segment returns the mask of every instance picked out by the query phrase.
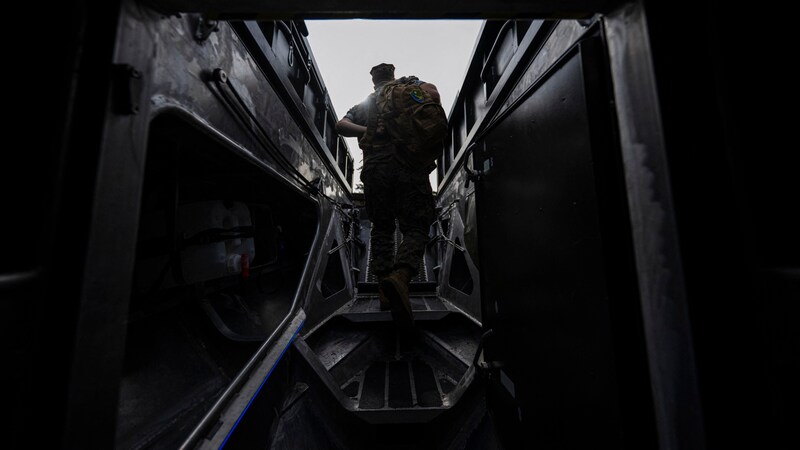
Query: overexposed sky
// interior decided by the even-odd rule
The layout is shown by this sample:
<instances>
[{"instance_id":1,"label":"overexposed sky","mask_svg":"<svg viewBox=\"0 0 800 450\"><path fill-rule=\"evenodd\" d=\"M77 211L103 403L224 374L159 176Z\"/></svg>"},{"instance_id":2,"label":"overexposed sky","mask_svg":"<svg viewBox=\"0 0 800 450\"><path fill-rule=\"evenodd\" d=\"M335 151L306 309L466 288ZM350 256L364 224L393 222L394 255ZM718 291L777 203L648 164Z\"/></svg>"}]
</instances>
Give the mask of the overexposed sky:
<instances>
[{"instance_id":1,"label":"overexposed sky","mask_svg":"<svg viewBox=\"0 0 800 450\"><path fill-rule=\"evenodd\" d=\"M395 76L415 75L422 80L436 85L441 96L443 107L449 115L465 74L483 20L376 20L357 19L353 20L305 20L309 33L308 40L338 118L342 118L349 108L361 102L373 89L369 69L380 63L392 63L395 67ZM354 185L360 183L360 170L363 163L361 151L355 138L346 138L349 149L355 161L355 174ZM435 190L435 170L431 178Z\"/></svg>"}]
</instances>

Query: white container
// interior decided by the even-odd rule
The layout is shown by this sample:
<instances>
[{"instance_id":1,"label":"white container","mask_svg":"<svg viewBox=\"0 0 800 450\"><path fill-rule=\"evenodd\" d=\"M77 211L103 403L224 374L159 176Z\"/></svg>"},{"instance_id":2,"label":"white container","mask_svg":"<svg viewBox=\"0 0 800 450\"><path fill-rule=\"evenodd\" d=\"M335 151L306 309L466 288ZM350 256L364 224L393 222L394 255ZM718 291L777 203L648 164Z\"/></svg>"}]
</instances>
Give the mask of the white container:
<instances>
[{"instance_id":1,"label":"white container","mask_svg":"<svg viewBox=\"0 0 800 450\"><path fill-rule=\"evenodd\" d=\"M244 232L252 236L252 231L243 230L239 227L253 227L251 216L248 206L241 202L205 201L182 205L178 209L178 228L182 233L186 244L181 251L181 267L184 280L188 283L192 283L214 279L242 272L242 258L252 261L255 257L254 238L231 237Z\"/></svg>"}]
</instances>

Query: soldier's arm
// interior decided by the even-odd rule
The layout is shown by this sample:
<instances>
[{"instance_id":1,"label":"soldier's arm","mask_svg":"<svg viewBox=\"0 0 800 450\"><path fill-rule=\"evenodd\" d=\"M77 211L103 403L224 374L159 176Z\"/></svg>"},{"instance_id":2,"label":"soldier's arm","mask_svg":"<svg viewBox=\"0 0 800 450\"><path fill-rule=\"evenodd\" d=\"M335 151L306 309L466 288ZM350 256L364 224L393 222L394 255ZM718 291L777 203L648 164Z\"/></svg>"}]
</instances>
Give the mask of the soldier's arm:
<instances>
[{"instance_id":1,"label":"soldier's arm","mask_svg":"<svg viewBox=\"0 0 800 450\"><path fill-rule=\"evenodd\" d=\"M438 93L438 89L431 83L425 82L420 85L420 89L421 88L430 94L433 99L438 103L442 102L441 101L440 98L440 94Z\"/></svg>"},{"instance_id":2,"label":"soldier's arm","mask_svg":"<svg viewBox=\"0 0 800 450\"><path fill-rule=\"evenodd\" d=\"M355 137L359 138L363 136L367 129L366 126L359 125L353 122L346 117L345 117L336 123L335 128L338 133L343 136L348 137Z\"/></svg>"}]
</instances>

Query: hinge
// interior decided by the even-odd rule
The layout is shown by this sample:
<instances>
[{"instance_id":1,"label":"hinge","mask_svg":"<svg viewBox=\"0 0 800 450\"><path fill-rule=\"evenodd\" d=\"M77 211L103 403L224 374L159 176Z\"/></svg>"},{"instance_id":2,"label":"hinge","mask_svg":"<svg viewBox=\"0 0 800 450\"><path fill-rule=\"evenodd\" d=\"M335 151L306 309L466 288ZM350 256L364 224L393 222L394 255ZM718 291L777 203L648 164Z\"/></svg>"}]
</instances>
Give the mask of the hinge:
<instances>
[{"instance_id":1,"label":"hinge","mask_svg":"<svg viewBox=\"0 0 800 450\"><path fill-rule=\"evenodd\" d=\"M115 64L113 67L113 100L112 107L115 113L128 115L137 114L140 109L140 100L142 89L142 73L129 64Z\"/></svg>"}]
</instances>

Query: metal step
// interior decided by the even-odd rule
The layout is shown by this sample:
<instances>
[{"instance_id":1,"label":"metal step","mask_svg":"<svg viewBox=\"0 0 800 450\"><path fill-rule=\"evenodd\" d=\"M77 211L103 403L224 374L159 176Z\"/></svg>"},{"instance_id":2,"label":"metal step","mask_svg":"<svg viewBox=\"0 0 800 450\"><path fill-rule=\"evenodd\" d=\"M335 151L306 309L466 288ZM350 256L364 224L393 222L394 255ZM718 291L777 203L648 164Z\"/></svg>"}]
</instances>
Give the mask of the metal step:
<instances>
[{"instance_id":1,"label":"metal step","mask_svg":"<svg viewBox=\"0 0 800 450\"><path fill-rule=\"evenodd\" d=\"M380 311L380 301L378 295L359 295L346 310L342 311L340 315L353 322L378 322L391 321L392 317L390 311ZM429 321L442 319L453 312L444 302L435 295L413 294L410 298L414 320Z\"/></svg>"},{"instance_id":2,"label":"metal step","mask_svg":"<svg viewBox=\"0 0 800 450\"><path fill-rule=\"evenodd\" d=\"M481 328L450 310L443 302L418 296L414 313L416 326L413 330L401 329L375 319L381 314L387 322L391 321L391 313L378 311L378 298L358 299L353 308L373 308L372 312L340 313L323 326L304 338L299 338L294 345L306 358L328 388L345 408L371 424L427 423L456 404L473 379L471 365ZM416 319L425 314L446 314L445 319L429 320ZM431 306L440 310L417 310Z\"/></svg>"},{"instance_id":3,"label":"metal step","mask_svg":"<svg viewBox=\"0 0 800 450\"><path fill-rule=\"evenodd\" d=\"M409 285L409 294L424 294L428 293L432 294L435 293L438 283L429 281L412 281ZM377 294L379 291L379 283L375 282L358 282L357 285L359 295L370 294Z\"/></svg>"},{"instance_id":4,"label":"metal step","mask_svg":"<svg viewBox=\"0 0 800 450\"><path fill-rule=\"evenodd\" d=\"M407 359L374 361L365 371L358 374L341 387L343 392L355 401L359 410L363 411L420 408L434 408L443 406L443 398L446 393L440 384L434 368L419 358L415 357ZM445 388L453 386L448 383Z\"/></svg>"}]
</instances>

